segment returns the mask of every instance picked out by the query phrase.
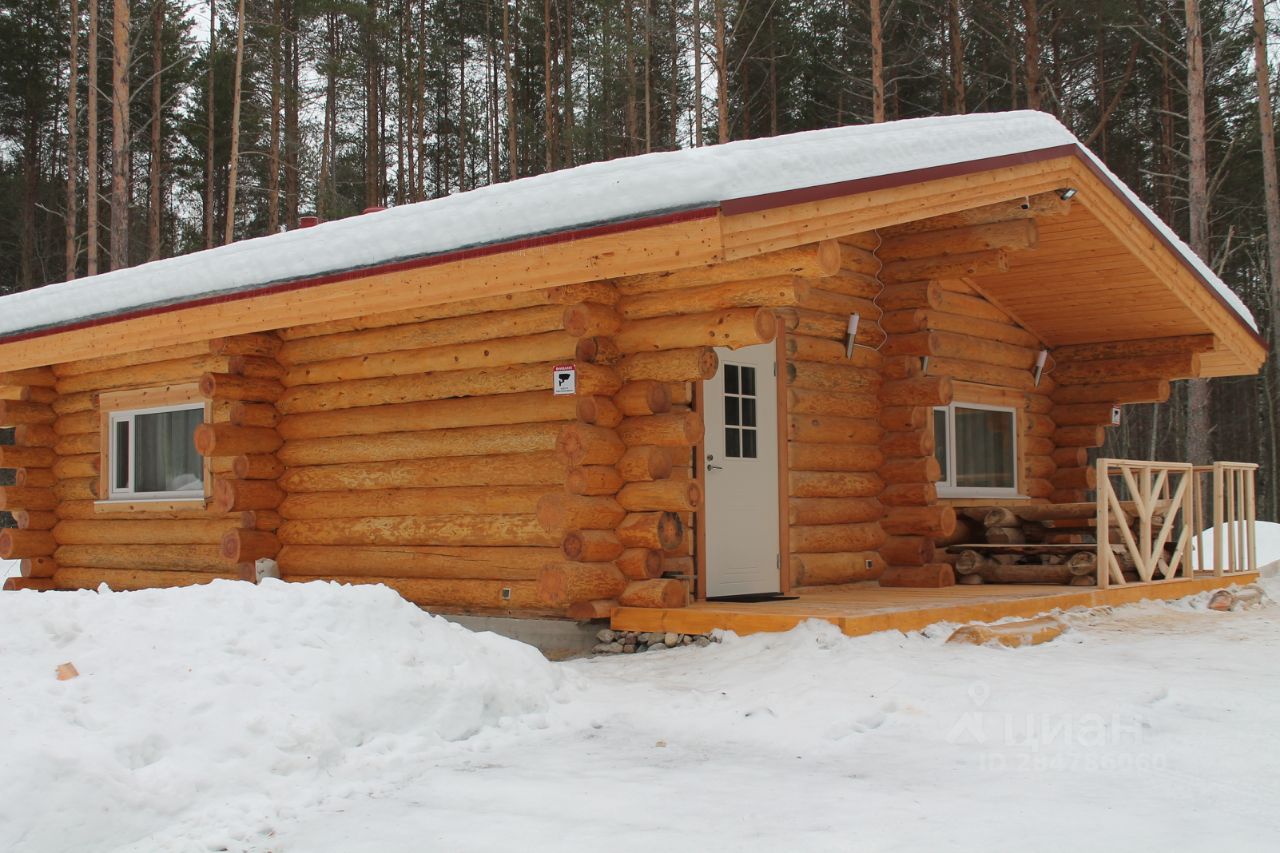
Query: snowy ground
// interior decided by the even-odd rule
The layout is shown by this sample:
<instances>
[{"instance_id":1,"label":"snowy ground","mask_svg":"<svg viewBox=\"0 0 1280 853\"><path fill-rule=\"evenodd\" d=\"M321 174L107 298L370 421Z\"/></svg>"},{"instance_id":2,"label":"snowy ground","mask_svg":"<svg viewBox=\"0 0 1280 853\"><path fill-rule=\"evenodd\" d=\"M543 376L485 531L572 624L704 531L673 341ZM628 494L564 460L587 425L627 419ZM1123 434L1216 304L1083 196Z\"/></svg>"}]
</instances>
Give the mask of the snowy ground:
<instances>
[{"instance_id":1,"label":"snowy ground","mask_svg":"<svg viewBox=\"0 0 1280 853\"><path fill-rule=\"evenodd\" d=\"M0 596L0 743L0 850L29 851L524 851L1073 850L1271 850L1280 827L1277 722L1280 701L1280 605L1233 613L1207 611L1202 598L1069 616L1073 630L1046 646L1016 650L944 645L947 629L850 639L815 623L787 634L733 638L709 647L552 665L520 643L468 632L415 610L386 589L270 583L258 588L221 582L185 590ZM58 682L53 669L70 660L80 677Z\"/></svg>"}]
</instances>

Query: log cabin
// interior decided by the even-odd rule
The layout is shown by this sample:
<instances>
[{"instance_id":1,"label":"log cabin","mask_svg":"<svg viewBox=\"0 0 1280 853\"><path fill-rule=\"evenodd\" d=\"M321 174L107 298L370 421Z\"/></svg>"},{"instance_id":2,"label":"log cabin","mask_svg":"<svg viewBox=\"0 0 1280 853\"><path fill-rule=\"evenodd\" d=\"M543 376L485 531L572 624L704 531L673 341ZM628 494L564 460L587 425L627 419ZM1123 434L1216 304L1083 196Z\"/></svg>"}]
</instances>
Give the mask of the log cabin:
<instances>
[{"instance_id":1,"label":"log cabin","mask_svg":"<svg viewBox=\"0 0 1280 853\"><path fill-rule=\"evenodd\" d=\"M1089 582L1104 585L1185 577L1196 471L1178 462L1157 470L1094 458L1123 405L1166 400L1172 380L1255 374L1267 353L1246 307L1127 187L1050 115L1023 112L937 118L833 129L599 163L282 233L0 298L0 426L13 427L13 445L0 447L0 467L16 469L16 485L0 489L0 505L17 524L0 532L0 557L23 560L12 589L145 588L257 577L264 566L286 580L385 584L432 611L578 619L832 586L940 588L965 581L1016 582L1026 563L981 548L1044 548L1055 579L1076 576L1075 551L1099 549ZM1214 508L1246 521L1252 470L1215 470Z\"/></svg>"}]
</instances>

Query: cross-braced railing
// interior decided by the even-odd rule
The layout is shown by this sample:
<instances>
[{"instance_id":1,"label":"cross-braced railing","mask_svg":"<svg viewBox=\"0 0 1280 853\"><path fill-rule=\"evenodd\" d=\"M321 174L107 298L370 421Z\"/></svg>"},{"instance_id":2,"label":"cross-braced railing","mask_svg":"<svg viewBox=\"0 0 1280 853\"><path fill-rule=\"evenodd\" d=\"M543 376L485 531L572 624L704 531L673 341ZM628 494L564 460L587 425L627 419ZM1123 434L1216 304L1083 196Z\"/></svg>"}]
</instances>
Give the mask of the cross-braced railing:
<instances>
[{"instance_id":1,"label":"cross-braced railing","mask_svg":"<svg viewBox=\"0 0 1280 853\"><path fill-rule=\"evenodd\" d=\"M1101 459L1097 460L1097 498L1096 535L1098 547L1097 582L1099 587L1137 583L1154 583L1192 577L1195 570L1222 576L1230 573L1256 571L1255 512L1254 480L1257 464L1221 462L1206 467L1183 463ZM1207 501L1212 505L1213 544L1211 557L1204 541ZM1190 553L1193 538L1195 557Z\"/></svg>"},{"instance_id":2,"label":"cross-braced railing","mask_svg":"<svg viewBox=\"0 0 1280 853\"><path fill-rule=\"evenodd\" d=\"M1152 583L1192 576L1193 567L1187 553L1190 540L1195 468L1188 463L1154 462L1103 458L1097 461L1097 505L1096 534L1098 545L1098 584L1100 588L1131 583ZM1127 493L1127 502L1121 499L1121 490Z\"/></svg>"}]
</instances>

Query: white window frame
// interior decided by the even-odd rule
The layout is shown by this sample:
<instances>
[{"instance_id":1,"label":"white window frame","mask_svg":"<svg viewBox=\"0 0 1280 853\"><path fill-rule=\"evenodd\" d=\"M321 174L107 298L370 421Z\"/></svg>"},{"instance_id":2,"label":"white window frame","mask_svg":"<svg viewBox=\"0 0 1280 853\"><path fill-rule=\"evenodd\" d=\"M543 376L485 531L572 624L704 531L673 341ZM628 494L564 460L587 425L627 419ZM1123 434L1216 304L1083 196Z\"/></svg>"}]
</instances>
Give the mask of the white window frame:
<instances>
[{"instance_id":1,"label":"white window frame","mask_svg":"<svg viewBox=\"0 0 1280 853\"><path fill-rule=\"evenodd\" d=\"M1014 407L959 401L953 401L950 405L933 407L932 412L946 412L946 450L947 470L942 471L942 478L937 484L937 495L944 498L962 498L977 497L1016 498L1025 497L1018 492L1021 480L1019 463L1020 457L1018 410ZM1012 465L1015 484L1011 487L959 487L955 483L956 456L955 408L1003 412L1011 415L1013 424Z\"/></svg>"},{"instance_id":2,"label":"white window frame","mask_svg":"<svg viewBox=\"0 0 1280 853\"><path fill-rule=\"evenodd\" d=\"M133 487L134 461L137 457L135 446L137 432L134 421L137 416L180 411L199 410L204 418L207 409L203 402L190 402L161 406L111 411L108 415L105 456L108 502L187 501L204 501L205 491L203 485L199 491L193 490L150 492L135 491ZM129 463L127 471L128 482L123 488L116 485L116 467L117 429L122 422L129 425ZM200 477L204 482L206 462L202 459Z\"/></svg>"}]
</instances>

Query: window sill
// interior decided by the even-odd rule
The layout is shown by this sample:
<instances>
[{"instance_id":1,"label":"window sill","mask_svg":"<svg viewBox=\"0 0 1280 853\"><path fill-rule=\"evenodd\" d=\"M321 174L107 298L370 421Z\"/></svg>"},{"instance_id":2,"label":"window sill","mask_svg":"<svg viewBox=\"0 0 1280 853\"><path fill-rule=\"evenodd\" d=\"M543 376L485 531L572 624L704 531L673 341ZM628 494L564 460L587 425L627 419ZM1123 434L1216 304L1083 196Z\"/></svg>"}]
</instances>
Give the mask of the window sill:
<instances>
[{"instance_id":1,"label":"window sill","mask_svg":"<svg viewBox=\"0 0 1280 853\"><path fill-rule=\"evenodd\" d=\"M194 499L175 499L171 498L149 499L123 499L101 500L94 502L94 512L110 513L121 512L154 512L204 510L207 506L207 500L202 497Z\"/></svg>"}]
</instances>

